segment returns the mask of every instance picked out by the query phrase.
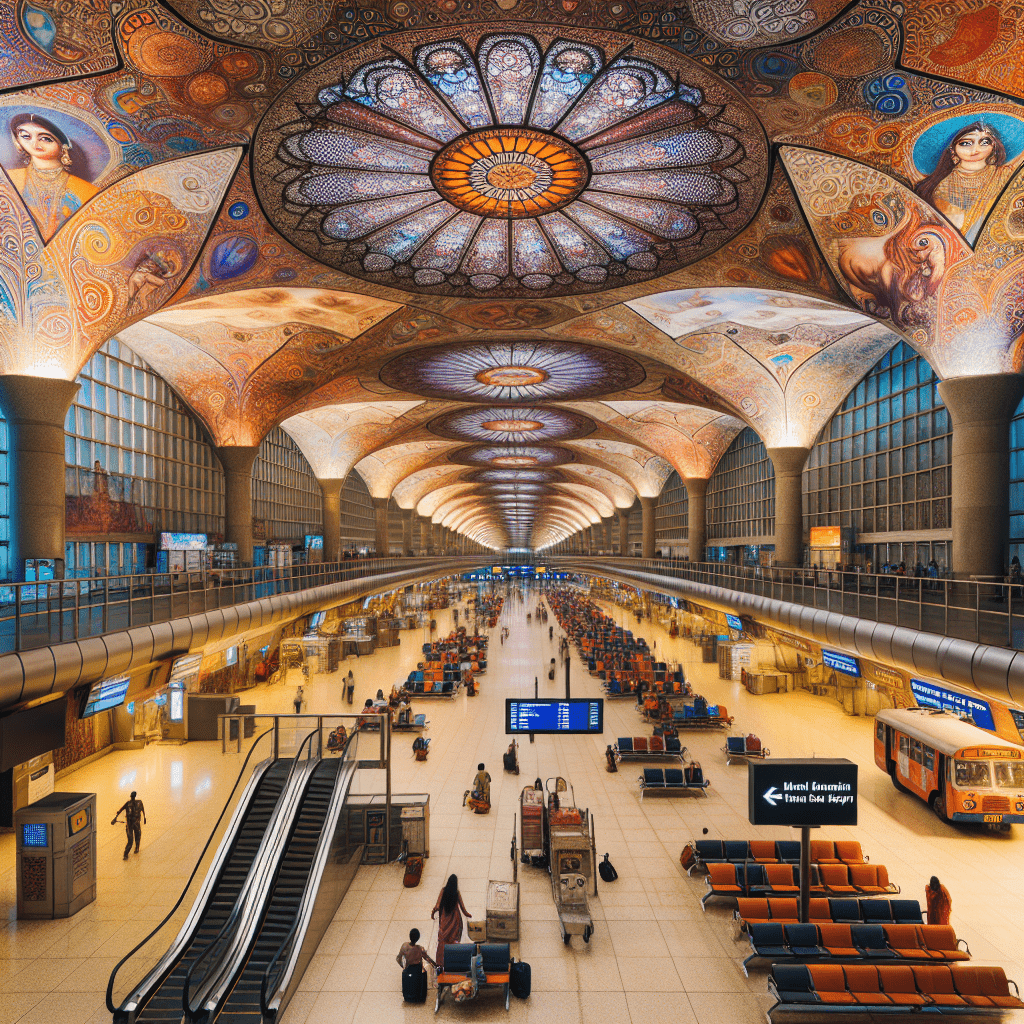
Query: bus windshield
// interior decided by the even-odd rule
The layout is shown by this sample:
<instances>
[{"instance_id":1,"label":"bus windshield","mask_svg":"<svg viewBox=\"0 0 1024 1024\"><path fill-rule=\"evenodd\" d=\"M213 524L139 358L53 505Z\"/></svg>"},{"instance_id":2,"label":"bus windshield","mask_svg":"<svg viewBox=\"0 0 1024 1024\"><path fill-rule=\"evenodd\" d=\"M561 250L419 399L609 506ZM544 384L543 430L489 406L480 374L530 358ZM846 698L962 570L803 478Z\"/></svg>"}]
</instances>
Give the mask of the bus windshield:
<instances>
[{"instance_id":1,"label":"bus windshield","mask_svg":"<svg viewBox=\"0 0 1024 1024\"><path fill-rule=\"evenodd\" d=\"M985 788L991 786L990 772L988 762L955 760L955 784L959 787Z\"/></svg>"},{"instance_id":2,"label":"bus windshield","mask_svg":"<svg viewBox=\"0 0 1024 1024\"><path fill-rule=\"evenodd\" d=\"M997 786L1001 788L1024 789L1024 763L1011 761L1003 762L998 760L994 765Z\"/></svg>"}]
</instances>

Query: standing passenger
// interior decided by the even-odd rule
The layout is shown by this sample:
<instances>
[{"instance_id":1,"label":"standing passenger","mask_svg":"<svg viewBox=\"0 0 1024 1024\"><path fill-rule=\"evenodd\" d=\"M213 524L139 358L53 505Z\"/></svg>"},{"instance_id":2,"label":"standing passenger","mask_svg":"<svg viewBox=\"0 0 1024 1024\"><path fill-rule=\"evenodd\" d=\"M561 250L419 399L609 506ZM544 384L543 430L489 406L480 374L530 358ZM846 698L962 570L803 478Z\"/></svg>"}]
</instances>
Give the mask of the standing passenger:
<instances>
[{"instance_id":1,"label":"standing passenger","mask_svg":"<svg viewBox=\"0 0 1024 1024\"><path fill-rule=\"evenodd\" d=\"M948 925L951 912L951 898L949 892L940 882L937 876L932 876L926 890L926 899L929 925Z\"/></svg>"},{"instance_id":2,"label":"standing passenger","mask_svg":"<svg viewBox=\"0 0 1024 1024\"><path fill-rule=\"evenodd\" d=\"M111 824L115 824L121 813L125 812L126 816L125 820L127 841L123 856L123 859L127 860L134 840L135 853L138 854L141 840L141 823L147 823L143 802L137 799L137 792L132 790L129 800L118 810Z\"/></svg>"},{"instance_id":3,"label":"standing passenger","mask_svg":"<svg viewBox=\"0 0 1024 1024\"><path fill-rule=\"evenodd\" d=\"M439 894L436 904L432 911L431 918L438 916L438 944L435 958L438 971L444 970L444 947L448 944L456 944L461 941L463 930L463 914L467 919L473 916L466 911L459 889L457 876L452 874Z\"/></svg>"}]
</instances>

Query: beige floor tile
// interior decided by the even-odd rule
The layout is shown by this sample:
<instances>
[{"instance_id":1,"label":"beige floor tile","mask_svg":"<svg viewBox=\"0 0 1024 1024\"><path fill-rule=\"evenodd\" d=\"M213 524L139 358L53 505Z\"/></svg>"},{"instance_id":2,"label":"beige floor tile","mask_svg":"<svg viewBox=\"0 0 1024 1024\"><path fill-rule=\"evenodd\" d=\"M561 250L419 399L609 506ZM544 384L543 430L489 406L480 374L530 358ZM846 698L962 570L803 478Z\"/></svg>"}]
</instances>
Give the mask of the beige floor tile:
<instances>
[{"instance_id":1,"label":"beige floor tile","mask_svg":"<svg viewBox=\"0 0 1024 1024\"><path fill-rule=\"evenodd\" d=\"M632 1024L698 1024L685 995L673 995L668 997L656 991L627 991L626 998ZM727 1016L719 1017L720 1024L731 1024Z\"/></svg>"},{"instance_id":2,"label":"beige floor tile","mask_svg":"<svg viewBox=\"0 0 1024 1024\"><path fill-rule=\"evenodd\" d=\"M628 992L641 991L665 993L684 991L676 970L672 958L668 957L633 958L617 956L619 970L624 990Z\"/></svg>"},{"instance_id":3,"label":"beige floor tile","mask_svg":"<svg viewBox=\"0 0 1024 1024\"><path fill-rule=\"evenodd\" d=\"M579 996L581 1024L631 1024L631 1018L625 993L602 991L580 991Z\"/></svg>"}]
</instances>

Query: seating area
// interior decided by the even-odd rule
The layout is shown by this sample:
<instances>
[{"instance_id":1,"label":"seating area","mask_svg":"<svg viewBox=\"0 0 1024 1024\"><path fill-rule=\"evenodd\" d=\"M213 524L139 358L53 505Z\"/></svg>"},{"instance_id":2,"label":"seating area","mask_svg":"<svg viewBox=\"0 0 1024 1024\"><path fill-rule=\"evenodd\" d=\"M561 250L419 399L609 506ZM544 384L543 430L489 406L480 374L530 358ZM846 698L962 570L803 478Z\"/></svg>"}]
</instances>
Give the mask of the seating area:
<instances>
[{"instance_id":1,"label":"seating area","mask_svg":"<svg viewBox=\"0 0 1024 1024\"><path fill-rule=\"evenodd\" d=\"M662 793L670 795L678 795L690 792L706 793L709 783L698 766L695 771L691 771L691 766L687 765L686 769L675 769L645 768L643 775L639 778L641 801L647 793Z\"/></svg>"},{"instance_id":2,"label":"seating area","mask_svg":"<svg viewBox=\"0 0 1024 1024\"><path fill-rule=\"evenodd\" d=\"M808 962L886 961L949 962L970 960L970 952L964 939L958 940L952 927L944 925L884 924L852 924L822 923L788 924L767 922L749 925L747 932L751 952L743 962L745 974L749 965L757 960Z\"/></svg>"},{"instance_id":3,"label":"seating area","mask_svg":"<svg viewBox=\"0 0 1024 1024\"><path fill-rule=\"evenodd\" d=\"M702 909L714 897L732 898L755 895L782 895L800 892L800 870L797 865L773 863L762 864L749 862L739 863L726 862L707 864L708 874L705 880L709 890L701 899ZM849 895L855 899L899 893L899 887L890 881L885 866L868 864L811 864L810 892L824 895L839 894Z\"/></svg>"},{"instance_id":4,"label":"seating area","mask_svg":"<svg viewBox=\"0 0 1024 1024\"><path fill-rule=\"evenodd\" d=\"M664 760L683 761L686 750L676 737L619 737L613 747L617 760L651 761Z\"/></svg>"},{"instance_id":5,"label":"seating area","mask_svg":"<svg viewBox=\"0 0 1024 1024\"><path fill-rule=\"evenodd\" d=\"M924 918L919 901L882 899L866 900L820 897L814 897L809 900L809 920L814 923L859 924L897 924L924 925ZM752 925L769 922L786 925L799 923L798 902L795 897L738 897L735 917L744 932Z\"/></svg>"},{"instance_id":6,"label":"seating area","mask_svg":"<svg viewBox=\"0 0 1024 1024\"><path fill-rule=\"evenodd\" d=\"M730 736L726 738L726 745L723 749L726 754L726 763L730 765L734 763L745 763L750 760L767 759L770 755L770 750L762 745L761 740L752 734L745 736Z\"/></svg>"},{"instance_id":7,"label":"seating area","mask_svg":"<svg viewBox=\"0 0 1024 1024\"><path fill-rule=\"evenodd\" d=\"M486 987L501 987L504 992L505 1010L509 1010L509 980L511 961L511 952L509 943L461 943L444 945L444 969L437 974L436 983L437 989L435 1007L436 1014L448 990L472 977L472 958L480 952L485 979L478 982L480 990Z\"/></svg>"},{"instance_id":8,"label":"seating area","mask_svg":"<svg viewBox=\"0 0 1024 1024\"><path fill-rule=\"evenodd\" d=\"M427 698L441 697L450 699L456 697L461 684L461 678L457 678L446 673L444 678L425 678L428 674L432 676L436 670L412 671L403 687L416 697Z\"/></svg>"},{"instance_id":9,"label":"seating area","mask_svg":"<svg viewBox=\"0 0 1024 1024\"><path fill-rule=\"evenodd\" d=\"M1009 981L1000 967L895 964L878 966L865 964L853 965L825 964L809 965L777 964L772 967L768 983L769 991L776 1002L768 1011L768 1020L776 1012L838 1012L902 1014L1000 1014L1005 1011L1024 1009L1016 983Z\"/></svg>"},{"instance_id":10,"label":"seating area","mask_svg":"<svg viewBox=\"0 0 1024 1024\"><path fill-rule=\"evenodd\" d=\"M718 729L732 725L733 719L728 713L728 709L722 704L710 704L699 693L670 701L671 709L671 726L675 729ZM668 717L662 706L658 711L644 711L648 718L657 720L662 729L668 722ZM661 696L660 701L667 700Z\"/></svg>"},{"instance_id":11,"label":"seating area","mask_svg":"<svg viewBox=\"0 0 1024 1024\"><path fill-rule=\"evenodd\" d=\"M800 859L800 843L796 841L744 840L702 840L691 842L694 853L694 862L690 869L703 868L712 863L743 863L749 861L765 864L772 863L798 864ZM827 841L811 840L811 862L819 864L831 864L836 863L850 865L868 863L858 841Z\"/></svg>"}]
</instances>

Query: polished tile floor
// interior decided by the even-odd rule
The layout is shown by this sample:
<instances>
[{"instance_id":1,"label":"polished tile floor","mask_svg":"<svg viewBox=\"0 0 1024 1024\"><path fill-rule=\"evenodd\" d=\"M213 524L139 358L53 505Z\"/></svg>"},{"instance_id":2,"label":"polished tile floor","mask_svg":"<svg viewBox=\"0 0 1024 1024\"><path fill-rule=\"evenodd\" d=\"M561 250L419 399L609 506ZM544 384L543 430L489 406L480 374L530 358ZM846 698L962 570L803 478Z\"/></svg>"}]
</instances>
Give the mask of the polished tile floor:
<instances>
[{"instance_id":1,"label":"polished tile floor","mask_svg":"<svg viewBox=\"0 0 1024 1024\"><path fill-rule=\"evenodd\" d=\"M448 873L457 872L466 905L475 918L483 916L487 880L511 878L509 851L520 790L535 778L562 775L572 783L577 802L595 815L599 853L608 852L620 875L591 905L596 925L591 943L562 944L546 872L520 866L522 935L515 954L532 963L533 995L506 1013L497 993L485 993L464 1008L445 1003L443 1017L588 1024L761 1022L768 1003L763 970L745 978L739 965L745 948L735 941L726 906L700 911L701 877L687 878L677 864L680 847L693 836L740 838L758 835L746 820L746 771L725 765L721 734L693 735L683 739L712 781L708 797L637 798L638 766L605 773L603 746L617 735L647 734L630 702L608 702L605 738L539 738L520 747L521 776L502 774L504 698L532 694L536 676L541 696L564 693L563 675L548 683L546 667L556 649L543 626L525 623L526 605L510 602L501 620L512 632L503 646L495 633L481 696L419 706L430 718L431 756L425 765L412 760L410 736L396 738L394 791L431 793L431 854L419 889L403 889L401 866L362 867L283 1019L283 1024L385 1023L430 1015L431 1008L403 1005L394 955L412 926L432 952L437 936L429 912ZM99 899L69 921L16 921L13 836L0 836L0 899L6 921L0 941L0 1024L110 1020L102 1001L109 970L166 912L177 898L242 763L238 754L222 755L218 742L112 753L62 780L60 789L99 793ZM897 793L873 763L870 720L849 718L834 703L802 693L756 697L717 677L717 666L700 664L698 649L651 624L633 625L668 660L682 661L700 693L727 705L739 731L758 733L777 756L842 755L861 764L859 828L823 832L822 838L856 838L912 898L936 872L953 894L953 924L979 962L1000 964L1017 981L1024 981L1024 829L1007 836L942 825L921 802ZM406 633L401 646L346 663L336 676L314 678L306 688L308 713L338 711L341 672L355 672L357 702L404 677L419 659L420 633ZM122 862L124 829L106 824L134 787L146 803L149 818L140 855ZM493 776L491 814L477 817L460 804L480 760ZM245 695L262 712L291 712L292 682ZM573 695L597 695L600 685L573 661ZM364 792L383 791L382 773L363 772L356 785ZM441 612L438 626L448 629L451 613ZM788 830L778 830L764 838L789 838Z\"/></svg>"}]
</instances>

